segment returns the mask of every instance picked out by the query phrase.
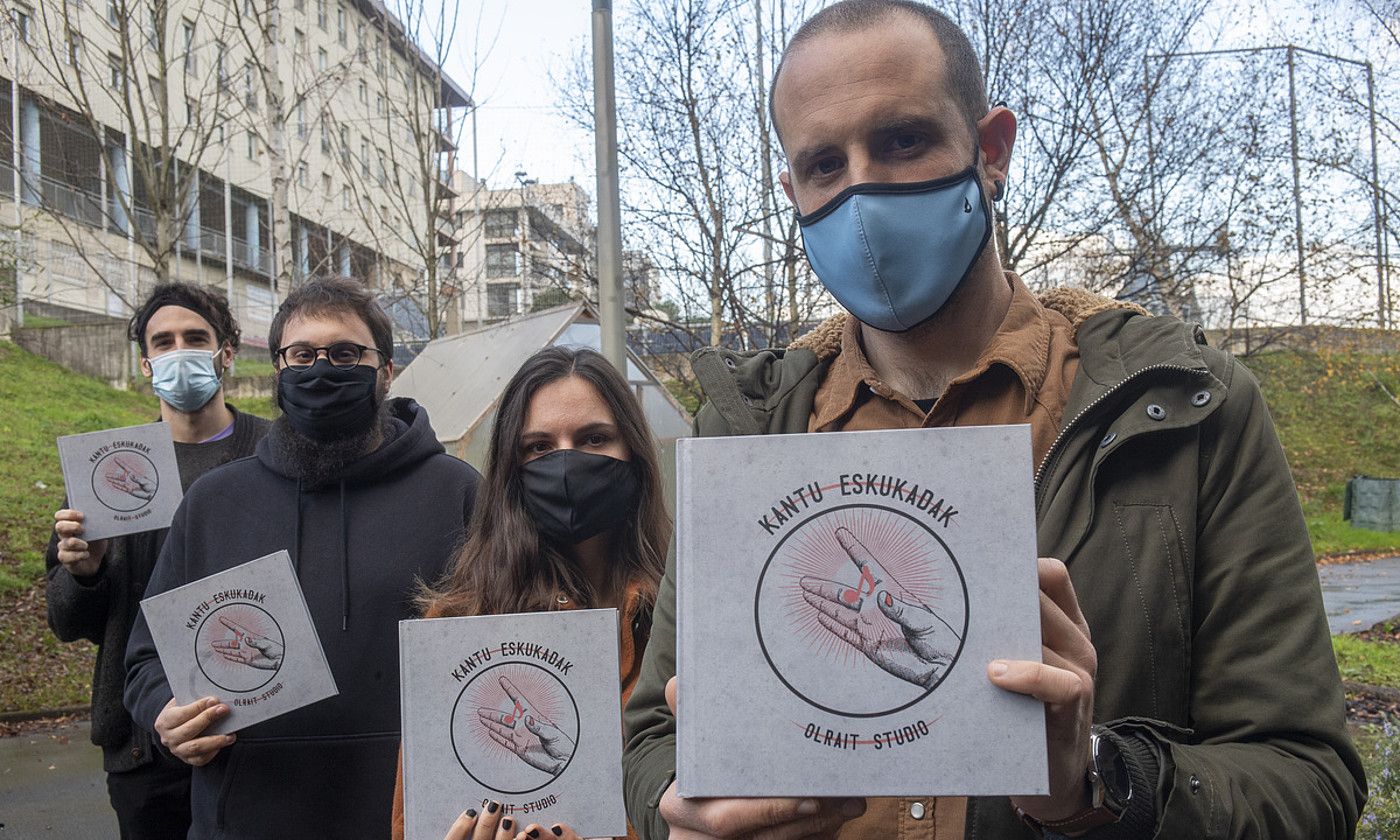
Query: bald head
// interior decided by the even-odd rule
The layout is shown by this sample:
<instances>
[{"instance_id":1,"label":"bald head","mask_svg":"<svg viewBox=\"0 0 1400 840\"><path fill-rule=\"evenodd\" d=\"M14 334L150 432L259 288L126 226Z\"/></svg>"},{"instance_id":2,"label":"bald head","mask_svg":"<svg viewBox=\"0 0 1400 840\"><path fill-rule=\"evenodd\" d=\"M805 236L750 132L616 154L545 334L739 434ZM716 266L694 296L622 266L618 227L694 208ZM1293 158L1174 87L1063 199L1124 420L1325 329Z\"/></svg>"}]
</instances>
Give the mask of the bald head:
<instances>
[{"instance_id":1,"label":"bald head","mask_svg":"<svg viewBox=\"0 0 1400 840\"><path fill-rule=\"evenodd\" d=\"M910 0L842 0L817 13L801 25L789 41L775 71L769 97L770 120L782 144L782 130L778 118L778 101L783 92L780 84L790 56L826 36L837 36L886 24L904 18L926 27L936 41L943 60L942 77L971 130L989 110L985 86L977 55L966 35L950 18L929 6ZM934 62L938 56L930 54L929 59Z\"/></svg>"}]
</instances>

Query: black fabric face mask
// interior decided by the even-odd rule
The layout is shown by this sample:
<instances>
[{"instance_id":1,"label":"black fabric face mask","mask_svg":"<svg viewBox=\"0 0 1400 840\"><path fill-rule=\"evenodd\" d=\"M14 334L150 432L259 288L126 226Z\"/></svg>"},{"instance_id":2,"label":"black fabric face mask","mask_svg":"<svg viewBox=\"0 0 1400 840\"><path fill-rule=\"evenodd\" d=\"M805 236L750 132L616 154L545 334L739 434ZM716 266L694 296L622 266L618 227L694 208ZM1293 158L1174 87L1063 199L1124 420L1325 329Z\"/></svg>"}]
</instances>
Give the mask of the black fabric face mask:
<instances>
[{"instance_id":1,"label":"black fabric face mask","mask_svg":"<svg viewBox=\"0 0 1400 840\"><path fill-rule=\"evenodd\" d=\"M525 505L543 539L557 546L571 546L616 527L624 522L638 510L640 491L639 480L631 463L610 457L573 450L559 450L525 463L521 468L521 481Z\"/></svg>"},{"instance_id":2,"label":"black fabric face mask","mask_svg":"<svg viewBox=\"0 0 1400 840\"><path fill-rule=\"evenodd\" d=\"M375 397L378 370L364 364L345 369L335 367L327 359L319 359L311 366L303 370L283 367L278 376L278 405L296 431L306 437L319 441L337 440L363 432L374 422L377 407Z\"/></svg>"}]
</instances>

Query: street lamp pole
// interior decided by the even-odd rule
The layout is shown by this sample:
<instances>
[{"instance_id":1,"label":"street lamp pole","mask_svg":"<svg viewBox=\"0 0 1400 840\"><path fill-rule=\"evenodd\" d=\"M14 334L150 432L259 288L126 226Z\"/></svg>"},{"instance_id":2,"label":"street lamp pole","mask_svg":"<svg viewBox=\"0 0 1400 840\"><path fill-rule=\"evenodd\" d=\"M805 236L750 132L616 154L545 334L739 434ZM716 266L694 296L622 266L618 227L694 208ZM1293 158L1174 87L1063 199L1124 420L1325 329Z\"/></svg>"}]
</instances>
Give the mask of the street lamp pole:
<instances>
[{"instance_id":1,"label":"street lamp pole","mask_svg":"<svg viewBox=\"0 0 1400 840\"><path fill-rule=\"evenodd\" d=\"M624 316L621 288L621 256L620 209L613 50L612 0L594 0L592 18L596 172L597 176L597 217L599 311L602 353L625 377L627 373Z\"/></svg>"}]
</instances>

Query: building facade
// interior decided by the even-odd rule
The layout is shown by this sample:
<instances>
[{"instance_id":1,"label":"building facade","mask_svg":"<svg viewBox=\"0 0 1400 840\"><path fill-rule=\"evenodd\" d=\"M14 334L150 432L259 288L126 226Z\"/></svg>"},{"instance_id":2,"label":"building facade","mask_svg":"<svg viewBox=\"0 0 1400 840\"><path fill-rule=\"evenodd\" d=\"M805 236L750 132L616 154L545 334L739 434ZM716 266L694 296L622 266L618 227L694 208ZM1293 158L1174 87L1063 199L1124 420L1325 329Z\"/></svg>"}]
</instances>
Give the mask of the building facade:
<instances>
[{"instance_id":1,"label":"building facade","mask_svg":"<svg viewBox=\"0 0 1400 840\"><path fill-rule=\"evenodd\" d=\"M457 302L448 326L449 333L496 321L574 299L596 297L596 229L590 217L591 197L574 182L547 184L526 182L509 189L489 189L462 171L454 176L454 221L459 240L449 256L451 282Z\"/></svg>"},{"instance_id":2,"label":"building facade","mask_svg":"<svg viewBox=\"0 0 1400 840\"><path fill-rule=\"evenodd\" d=\"M263 344L276 305L291 287L312 277L353 275L377 290L415 289L424 264L455 243L449 214L456 127L471 99L378 0L282 0L273 11L264 0L46 0L12 5L3 42L4 76L0 85L0 236L15 267L3 299L8 309L80 320L94 314L121 318L161 278L191 281L225 288L249 344Z\"/></svg>"}]
</instances>

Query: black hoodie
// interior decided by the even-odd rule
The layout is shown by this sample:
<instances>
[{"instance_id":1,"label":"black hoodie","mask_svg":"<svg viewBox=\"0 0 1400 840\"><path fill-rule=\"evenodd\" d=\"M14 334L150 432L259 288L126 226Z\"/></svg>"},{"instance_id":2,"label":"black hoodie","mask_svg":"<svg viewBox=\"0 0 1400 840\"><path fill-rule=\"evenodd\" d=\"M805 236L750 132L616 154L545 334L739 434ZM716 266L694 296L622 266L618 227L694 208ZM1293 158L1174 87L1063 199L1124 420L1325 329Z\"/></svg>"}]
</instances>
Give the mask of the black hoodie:
<instances>
[{"instance_id":1,"label":"black hoodie","mask_svg":"<svg viewBox=\"0 0 1400 840\"><path fill-rule=\"evenodd\" d=\"M337 479L314 488L303 487L281 455L280 424L258 445L255 456L234 461L207 474L190 487L177 513L145 594L157 594L281 549L289 551L340 694L240 731L235 743L193 773L191 838L382 837L387 829L394 787L400 726L397 621L415 616L412 600L416 580L436 581L462 537L480 476L471 466L446 454L429 425L426 411L409 399L391 401L394 433L374 452L350 465ZM125 704L137 723L149 729L172 695L143 616L138 616L126 652Z\"/></svg>"}]
</instances>

